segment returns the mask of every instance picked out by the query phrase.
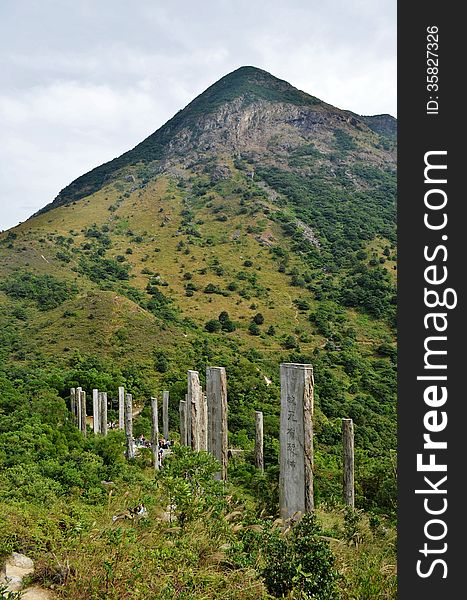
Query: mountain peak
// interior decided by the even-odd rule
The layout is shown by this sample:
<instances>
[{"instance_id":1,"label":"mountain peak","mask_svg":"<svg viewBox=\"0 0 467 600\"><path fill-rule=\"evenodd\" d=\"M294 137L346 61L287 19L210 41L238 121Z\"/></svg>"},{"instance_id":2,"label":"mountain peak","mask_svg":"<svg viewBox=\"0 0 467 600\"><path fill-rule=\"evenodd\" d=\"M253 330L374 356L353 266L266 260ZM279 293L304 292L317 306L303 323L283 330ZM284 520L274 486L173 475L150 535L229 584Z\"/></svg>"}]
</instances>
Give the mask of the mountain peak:
<instances>
[{"instance_id":1,"label":"mountain peak","mask_svg":"<svg viewBox=\"0 0 467 600\"><path fill-rule=\"evenodd\" d=\"M241 98L244 107L259 100L309 107L323 103L318 99L297 89L287 82L276 77L264 70L253 66L242 66L223 77L209 87L182 110L178 111L173 118L131 150L112 160L97 167L74 181L61 191L54 201L39 211L40 213L50 209L87 196L103 186L111 174L124 167L137 162L148 162L161 159L166 155L167 149L176 135L185 128L195 128L201 119L216 112L222 106Z\"/></svg>"},{"instance_id":2,"label":"mountain peak","mask_svg":"<svg viewBox=\"0 0 467 600\"><path fill-rule=\"evenodd\" d=\"M295 88L291 84L272 75L266 71L253 66L242 66L223 77L208 88L199 96L192 101L186 108L198 108L200 104L205 112L210 112L216 109L220 104L231 101L238 97L243 96L247 100L261 99L271 101L310 105L321 103L318 99Z\"/></svg>"},{"instance_id":3,"label":"mountain peak","mask_svg":"<svg viewBox=\"0 0 467 600\"><path fill-rule=\"evenodd\" d=\"M43 208L40 212L75 201L90 195L107 184L127 167L142 164L156 163L152 170L162 169L171 159L185 164L189 153L192 158L209 152L217 154L227 151L235 155L251 148L262 149L264 157L270 152L268 145L274 134L288 138L284 143L288 148L302 144L307 140L321 144L322 150L331 152L334 130L351 126L352 132L344 132L343 136L357 134L360 127L368 127L378 134L395 138L395 126L385 116L364 118L331 106L261 69L253 66L242 66L223 77L209 87L160 128L131 150L79 177L60 192L53 202ZM350 118L353 125L347 125Z\"/></svg>"}]
</instances>

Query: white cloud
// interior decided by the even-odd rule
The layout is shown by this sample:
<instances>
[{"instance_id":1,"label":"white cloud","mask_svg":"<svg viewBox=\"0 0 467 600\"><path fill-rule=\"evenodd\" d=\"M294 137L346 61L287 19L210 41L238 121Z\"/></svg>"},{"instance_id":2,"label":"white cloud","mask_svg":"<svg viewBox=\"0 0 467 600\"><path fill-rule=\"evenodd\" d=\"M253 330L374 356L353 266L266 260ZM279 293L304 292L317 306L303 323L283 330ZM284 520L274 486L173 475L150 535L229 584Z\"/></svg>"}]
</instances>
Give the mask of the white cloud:
<instances>
[{"instance_id":1,"label":"white cloud","mask_svg":"<svg viewBox=\"0 0 467 600\"><path fill-rule=\"evenodd\" d=\"M332 4L310 0L257 0L207 0L201 3L174 0L169 4L154 0L141 0L137 3L120 0L60 0L4 0L0 6L0 130L3 136L0 151L0 228L7 228L22 220L52 200L62 188L84 172L128 150L159 127L178 110L220 77L242 65L255 65L336 106L364 114L387 112L395 115L396 5L395 0L336 0Z\"/></svg>"}]
</instances>

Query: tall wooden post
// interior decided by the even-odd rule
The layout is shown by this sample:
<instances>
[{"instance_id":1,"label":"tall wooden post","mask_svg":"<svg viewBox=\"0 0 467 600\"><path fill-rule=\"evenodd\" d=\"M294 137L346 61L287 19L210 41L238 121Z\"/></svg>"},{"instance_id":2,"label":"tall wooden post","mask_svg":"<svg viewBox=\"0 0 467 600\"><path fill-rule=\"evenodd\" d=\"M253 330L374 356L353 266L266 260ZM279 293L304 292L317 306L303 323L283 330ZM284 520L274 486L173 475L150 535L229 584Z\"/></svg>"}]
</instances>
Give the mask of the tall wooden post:
<instances>
[{"instance_id":1,"label":"tall wooden post","mask_svg":"<svg viewBox=\"0 0 467 600\"><path fill-rule=\"evenodd\" d=\"M258 469L264 474L264 458L263 435L263 413L259 411L255 411L255 464Z\"/></svg>"},{"instance_id":2,"label":"tall wooden post","mask_svg":"<svg viewBox=\"0 0 467 600\"><path fill-rule=\"evenodd\" d=\"M76 388L70 388L70 409L72 416L72 422L76 425L77 421L76 416L77 411L76 398Z\"/></svg>"},{"instance_id":3,"label":"tall wooden post","mask_svg":"<svg viewBox=\"0 0 467 600\"><path fill-rule=\"evenodd\" d=\"M199 451L200 447L200 414L201 408L202 390L199 379L199 375L197 371L189 370L188 375L187 413L187 443L194 451Z\"/></svg>"},{"instance_id":4,"label":"tall wooden post","mask_svg":"<svg viewBox=\"0 0 467 600\"><path fill-rule=\"evenodd\" d=\"M200 437L199 450L207 451L208 447L208 417L207 396L203 393L200 399Z\"/></svg>"},{"instance_id":5,"label":"tall wooden post","mask_svg":"<svg viewBox=\"0 0 467 600\"><path fill-rule=\"evenodd\" d=\"M165 440L168 440L169 436L169 391L163 391L163 408L162 406L163 414L163 435Z\"/></svg>"},{"instance_id":6,"label":"tall wooden post","mask_svg":"<svg viewBox=\"0 0 467 600\"><path fill-rule=\"evenodd\" d=\"M133 438L132 401L132 395L128 393L125 396L125 400L124 407L125 409L124 418L126 441L126 455L127 459L131 459L135 457L135 447Z\"/></svg>"},{"instance_id":7,"label":"tall wooden post","mask_svg":"<svg viewBox=\"0 0 467 600\"><path fill-rule=\"evenodd\" d=\"M153 465L155 470L159 470L158 452L159 448L159 436L158 413L158 402L156 397L151 397L151 416L152 420L151 437L151 444L153 461Z\"/></svg>"},{"instance_id":8,"label":"tall wooden post","mask_svg":"<svg viewBox=\"0 0 467 600\"><path fill-rule=\"evenodd\" d=\"M187 400L182 400L179 404L180 426L180 444L184 446L188 446L187 437ZM187 394L186 397L187 399Z\"/></svg>"},{"instance_id":9,"label":"tall wooden post","mask_svg":"<svg viewBox=\"0 0 467 600\"><path fill-rule=\"evenodd\" d=\"M92 392L93 406L93 430L94 434L100 433L100 410L99 393L98 389L93 388Z\"/></svg>"},{"instance_id":10,"label":"tall wooden post","mask_svg":"<svg viewBox=\"0 0 467 600\"><path fill-rule=\"evenodd\" d=\"M303 514L314 510L313 482L313 393L314 383L312 366L308 364L285 363L280 365L281 391L280 448L280 511L283 519L300 518Z\"/></svg>"},{"instance_id":11,"label":"tall wooden post","mask_svg":"<svg viewBox=\"0 0 467 600\"><path fill-rule=\"evenodd\" d=\"M342 419L343 456L343 489L344 501L347 506L354 508L355 506L354 481L354 428L352 419Z\"/></svg>"},{"instance_id":12,"label":"tall wooden post","mask_svg":"<svg viewBox=\"0 0 467 600\"><path fill-rule=\"evenodd\" d=\"M99 401L100 423L100 431L103 436L107 436L108 432L108 413L107 392L99 392Z\"/></svg>"},{"instance_id":13,"label":"tall wooden post","mask_svg":"<svg viewBox=\"0 0 467 600\"><path fill-rule=\"evenodd\" d=\"M206 374L206 389L208 413L208 449L221 464L221 471L214 476L218 479L226 480L227 476L227 450L228 440L227 417L227 384L225 367L207 367Z\"/></svg>"},{"instance_id":14,"label":"tall wooden post","mask_svg":"<svg viewBox=\"0 0 467 600\"><path fill-rule=\"evenodd\" d=\"M76 391L76 423L79 430L82 430L82 419L81 415L82 411L82 388L77 386Z\"/></svg>"},{"instance_id":15,"label":"tall wooden post","mask_svg":"<svg viewBox=\"0 0 467 600\"><path fill-rule=\"evenodd\" d=\"M125 391L123 386L119 386L121 387L118 387L118 428L121 430L125 429L124 428L124 424L125 402Z\"/></svg>"},{"instance_id":16,"label":"tall wooden post","mask_svg":"<svg viewBox=\"0 0 467 600\"><path fill-rule=\"evenodd\" d=\"M80 394L81 402L80 400L81 410L81 430L83 433L85 437L87 433L86 420L87 415L86 410L86 392L83 390L81 390Z\"/></svg>"}]
</instances>

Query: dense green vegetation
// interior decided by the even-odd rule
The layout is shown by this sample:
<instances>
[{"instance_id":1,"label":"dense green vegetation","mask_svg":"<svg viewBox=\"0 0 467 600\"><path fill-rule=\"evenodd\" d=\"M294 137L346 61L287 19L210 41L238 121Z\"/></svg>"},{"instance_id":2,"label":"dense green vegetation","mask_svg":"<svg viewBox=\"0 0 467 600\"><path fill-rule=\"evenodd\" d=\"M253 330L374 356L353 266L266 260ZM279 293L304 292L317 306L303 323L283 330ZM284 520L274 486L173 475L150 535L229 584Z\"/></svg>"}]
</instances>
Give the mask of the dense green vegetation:
<instances>
[{"instance_id":1,"label":"dense green vegetation","mask_svg":"<svg viewBox=\"0 0 467 600\"><path fill-rule=\"evenodd\" d=\"M14 299L29 300L35 302L40 310L48 310L56 307L63 303L67 298L76 293L76 287L49 275L36 275L29 272L15 273L10 277L0 282L0 290L4 291L10 298Z\"/></svg>"}]
</instances>

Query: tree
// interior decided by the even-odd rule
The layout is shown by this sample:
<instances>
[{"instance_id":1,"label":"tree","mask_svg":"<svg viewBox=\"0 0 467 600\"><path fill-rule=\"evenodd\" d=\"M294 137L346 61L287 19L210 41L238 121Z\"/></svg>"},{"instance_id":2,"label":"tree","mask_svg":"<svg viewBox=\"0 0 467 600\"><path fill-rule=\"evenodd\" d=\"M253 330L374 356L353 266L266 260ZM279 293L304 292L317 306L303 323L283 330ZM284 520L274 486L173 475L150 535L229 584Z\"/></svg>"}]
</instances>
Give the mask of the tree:
<instances>
[{"instance_id":1,"label":"tree","mask_svg":"<svg viewBox=\"0 0 467 600\"><path fill-rule=\"evenodd\" d=\"M276 597L289 597L312 598L316 600L338 600L339 596L338 584L339 574L335 566L335 558L329 546L329 542L323 538L322 530L313 514L306 514L287 536L280 536L277 532L273 532L265 542L265 558L266 564L262 574L269 592ZM292 597L289 592L295 592Z\"/></svg>"},{"instance_id":2,"label":"tree","mask_svg":"<svg viewBox=\"0 0 467 600\"><path fill-rule=\"evenodd\" d=\"M222 326L219 320L213 319L212 319L205 324L205 330L211 333L219 332L220 331Z\"/></svg>"},{"instance_id":3,"label":"tree","mask_svg":"<svg viewBox=\"0 0 467 600\"><path fill-rule=\"evenodd\" d=\"M234 322L229 319L222 323L222 330L228 332L232 332L236 330L236 326L235 326Z\"/></svg>"},{"instance_id":4,"label":"tree","mask_svg":"<svg viewBox=\"0 0 467 600\"><path fill-rule=\"evenodd\" d=\"M256 335L256 336L260 335L261 331L257 324L253 321L250 325L249 327L249 331L251 335Z\"/></svg>"},{"instance_id":5,"label":"tree","mask_svg":"<svg viewBox=\"0 0 467 600\"><path fill-rule=\"evenodd\" d=\"M262 325L264 322L264 317L261 313L257 313L253 318L254 323L255 323L258 325Z\"/></svg>"},{"instance_id":6,"label":"tree","mask_svg":"<svg viewBox=\"0 0 467 600\"><path fill-rule=\"evenodd\" d=\"M297 348L297 340L294 335L289 335L284 341L284 347L287 349L293 349Z\"/></svg>"}]
</instances>

